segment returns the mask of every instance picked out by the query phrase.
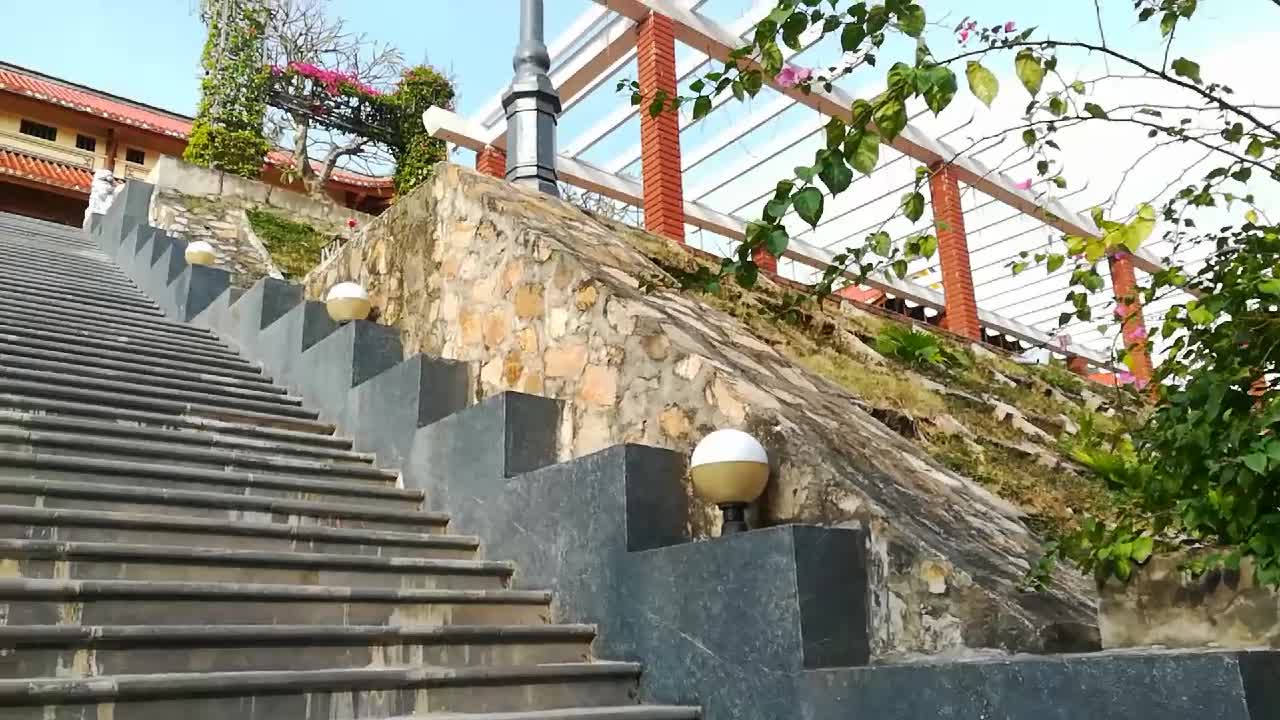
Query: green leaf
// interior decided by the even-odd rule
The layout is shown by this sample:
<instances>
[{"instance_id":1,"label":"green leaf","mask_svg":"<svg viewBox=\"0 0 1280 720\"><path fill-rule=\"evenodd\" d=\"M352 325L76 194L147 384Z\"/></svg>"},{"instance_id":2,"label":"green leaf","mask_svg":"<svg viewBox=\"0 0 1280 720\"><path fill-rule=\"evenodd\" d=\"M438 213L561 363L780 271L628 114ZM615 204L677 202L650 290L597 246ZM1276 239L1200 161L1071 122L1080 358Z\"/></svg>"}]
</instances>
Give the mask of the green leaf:
<instances>
[{"instance_id":1,"label":"green leaf","mask_svg":"<svg viewBox=\"0 0 1280 720\"><path fill-rule=\"evenodd\" d=\"M846 160L857 170L865 175L869 175L877 165L880 142L879 134L871 130L867 131L847 139L844 147Z\"/></svg>"},{"instance_id":2,"label":"green leaf","mask_svg":"<svg viewBox=\"0 0 1280 720\"><path fill-rule=\"evenodd\" d=\"M1015 60L1015 70L1022 84L1033 97L1040 91L1045 74L1045 70L1040 61L1029 48L1025 48L1017 53Z\"/></svg>"},{"instance_id":3,"label":"green leaf","mask_svg":"<svg viewBox=\"0 0 1280 720\"><path fill-rule=\"evenodd\" d=\"M1085 103L1084 108L1086 114L1096 118L1106 119L1108 117L1106 112L1097 104L1089 102L1090 103Z\"/></svg>"},{"instance_id":4,"label":"green leaf","mask_svg":"<svg viewBox=\"0 0 1280 720\"><path fill-rule=\"evenodd\" d=\"M812 182L816 174L812 168L807 166L796 166L793 171L796 176L806 182Z\"/></svg>"},{"instance_id":5,"label":"green leaf","mask_svg":"<svg viewBox=\"0 0 1280 720\"><path fill-rule=\"evenodd\" d=\"M1145 203L1140 206L1137 217L1129 224L1125 228L1122 235L1122 242L1130 252L1136 252L1141 245L1150 235L1155 225L1156 216L1154 208Z\"/></svg>"},{"instance_id":6,"label":"green leaf","mask_svg":"<svg viewBox=\"0 0 1280 720\"><path fill-rule=\"evenodd\" d=\"M1242 461L1244 465L1254 472L1260 474L1264 474L1266 470L1268 460L1267 456L1261 453L1253 453L1243 457Z\"/></svg>"},{"instance_id":7,"label":"green leaf","mask_svg":"<svg viewBox=\"0 0 1280 720\"><path fill-rule=\"evenodd\" d=\"M1065 256L1061 254L1049 254L1047 257L1046 264L1047 272L1052 273L1061 268L1065 261Z\"/></svg>"},{"instance_id":8,"label":"green leaf","mask_svg":"<svg viewBox=\"0 0 1280 720\"><path fill-rule=\"evenodd\" d=\"M936 252L938 245L938 240L936 236L932 235L928 235L921 238L919 250L920 255L925 258L931 258Z\"/></svg>"},{"instance_id":9,"label":"green leaf","mask_svg":"<svg viewBox=\"0 0 1280 720\"><path fill-rule=\"evenodd\" d=\"M923 92L926 104L935 115L945 109L951 102L957 90L957 83L955 75L950 69L943 66L935 66L917 74L917 78L923 78L927 84Z\"/></svg>"},{"instance_id":10,"label":"green leaf","mask_svg":"<svg viewBox=\"0 0 1280 720\"><path fill-rule=\"evenodd\" d=\"M897 136L907 124L907 117L905 104L902 100L895 98L886 98L876 109L873 114L873 120L880 134L886 138L891 139Z\"/></svg>"},{"instance_id":11,"label":"green leaf","mask_svg":"<svg viewBox=\"0 0 1280 720\"><path fill-rule=\"evenodd\" d=\"M1199 64L1184 57L1175 59L1171 64L1172 69L1176 75L1186 78L1198 85L1202 84Z\"/></svg>"},{"instance_id":12,"label":"green leaf","mask_svg":"<svg viewBox=\"0 0 1280 720\"><path fill-rule=\"evenodd\" d=\"M765 240L765 246L768 251L776 257L781 257L785 252L789 244L789 237L787 232L784 228L776 227L769 234Z\"/></svg>"},{"instance_id":13,"label":"green leaf","mask_svg":"<svg viewBox=\"0 0 1280 720\"><path fill-rule=\"evenodd\" d=\"M847 189L851 183L853 176L853 172L847 165L844 159L839 153L828 153L819 173L819 177L833 196Z\"/></svg>"},{"instance_id":14,"label":"green leaf","mask_svg":"<svg viewBox=\"0 0 1280 720\"><path fill-rule=\"evenodd\" d=\"M1248 156L1255 158L1259 158L1262 156L1264 147L1262 142L1258 137L1252 138L1245 151Z\"/></svg>"},{"instance_id":15,"label":"green leaf","mask_svg":"<svg viewBox=\"0 0 1280 720\"><path fill-rule=\"evenodd\" d=\"M905 278L908 268L908 263L904 259L894 260L891 266L898 279L902 279Z\"/></svg>"},{"instance_id":16,"label":"green leaf","mask_svg":"<svg viewBox=\"0 0 1280 720\"><path fill-rule=\"evenodd\" d=\"M1083 94L1086 90L1085 84L1081 80L1076 80L1069 85L1070 89L1079 94Z\"/></svg>"},{"instance_id":17,"label":"green leaf","mask_svg":"<svg viewBox=\"0 0 1280 720\"><path fill-rule=\"evenodd\" d=\"M1022 132L1022 140L1027 147L1031 147L1035 144L1037 137L1036 133L1034 129L1028 128Z\"/></svg>"},{"instance_id":18,"label":"green leaf","mask_svg":"<svg viewBox=\"0 0 1280 720\"><path fill-rule=\"evenodd\" d=\"M1055 95L1049 99L1048 108L1050 113L1057 117L1061 117L1065 114L1067 107L1066 102L1059 96Z\"/></svg>"},{"instance_id":19,"label":"green leaf","mask_svg":"<svg viewBox=\"0 0 1280 720\"><path fill-rule=\"evenodd\" d=\"M696 97L693 108L693 119L698 120L706 116L712 110L712 101L710 96L702 96Z\"/></svg>"},{"instance_id":20,"label":"green leaf","mask_svg":"<svg viewBox=\"0 0 1280 720\"><path fill-rule=\"evenodd\" d=\"M824 199L821 191L814 187L807 187L794 195L792 203L798 215L811 226L815 226L822 215Z\"/></svg>"},{"instance_id":21,"label":"green leaf","mask_svg":"<svg viewBox=\"0 0 1280 720\"><path fill-rule=\"evenodd\" d=\"M735 270L735 278L740 285L747 288L753 287L758 279L758 266L753 262L744 262L738 264Z\"/></svg>"},{"instance_id":22,"label":"green leaf","mask_svg":"<svg viewBox=\"0 0 1280 720\"><path fill-rule=\"evenodd\" d=\"M899 26L902 31L909 36L914 37L919 37L925 28L926 20L925 10L919 4L909 4L900 8L897 13Z\"/></svg>"},{"instance_id":23,"label":"green leaf","mask_svg":"<svg viewBox=\"0 0 1280 720\"><path fill-rule=\"evenodd\" d=\"M872 249L876 254L886 258L890 256L892 249L892 240L890 235L885 231L880 231L871 236L869 243Z\"/></svg>"},{"instance_id":24,"label":"green leaf","mask_svg":"<svg viewBox=\"0 0 1280 720\"><path fill-rule=\"evenodd\" d=\"M1246 221L1252 224L1257 225L1259 221L1259 217L1255 209L1251 209L1245 212L1245 217Z\"/></svg>"},{"instance_id":25,"label":"green leaf","mask_svg":"<svg viewBox=\"0 0 1280 720\"><path fill-rule=\"evenodd\" d=\"M989 108L998 93L999 85L996 76L976 61L968 61L966 69L966 75L971 92Z\"/></svg>"},{"instance_id":26,"label":"green leaf","mask_svg":"<svg viewBox=\"0 0 1280 720\"><path fill-rule=\"evenodd\" d=\"M1117 578L1123 581L1127 581L1131 575L1132 571L1132 567L1130 562L1127 557L1122 558L1115 558L1114 561L1115 566L1114 571Z\"/></svg>"},{"instance_id":27,"label":"green leaf","mask_svg":"<svg viewBox=\"0 0 1280 720\"><path fill-rule=\"evenodd\" d=\"M901 206L906 217L913 222L918 221L922 216L924 209L925 201L923 195L918 192L911 192L903 195Z\"/></svg>"},{"instance_id":28,"label":"green leaf","mask_svg":"<svg viewBox=\"0 0 1280 720\"><path fill-rule=\"evenodd\" d=\"M850 22L845 24L844 28L841 34L841 47L844 52L855 52L867 35L862 24L857 22Z\"/></svg>"},{"instance_id":29,"label":"green leaf","mask_svg":"<svg viewBox=\"0 0 1280 720\"><path fill-rule=\"evenodd\" d=\"M1198 325L1208 325L1213 322L1214 317L1212 313L1206 308L1193 301L1187 303L1188 318L1194 323Z\"/></svg>"},{"instance_id":30,"label":"green leaf","mask_svg":"<svg viewBox=\"0 0 1280 720\"><path fill-rule=\"evenodd\" d=\"M1144 535L1134 540L1130 554L1130 558L1135 562L1141 564L1146 562L1150 557L1154 548L1154 541L1152 537Z\"/></svg>"},{"instance_id":31,"label":"green leaf","mask_svg":"<svg viewBox=\"0 0 1280 720\"><path fill-rule=\"evenodd\" d=\"M1172 12L1167 12L1162 17L1160 25L1161 33L1162 36L1167 36L1173 31L1177 21L1177 15Z\"/></svg>"},{"instance_id":32,"label":"green leaf","mask_svg":"<svg viewBox=\"0 0 1280 720\"><path fill-rule=\"evenodd\" d=\"M1280 279L1273 279L1275 278L1261 281L1257 285L1258 291L1266 294L1275 295L1280 295Z\"/></svg>"},{"instance_id":33,"label":"green leaf","mask_svg":"<svg viewBox=\"0 0 1280 720\"><path fill-rule=\"evenodd\" d=\"M766 205L764 210L766 217L774 219L779 219L783 217L790 206L791 198L789 197L771 199Z\"/></svg>"}]
</instances>

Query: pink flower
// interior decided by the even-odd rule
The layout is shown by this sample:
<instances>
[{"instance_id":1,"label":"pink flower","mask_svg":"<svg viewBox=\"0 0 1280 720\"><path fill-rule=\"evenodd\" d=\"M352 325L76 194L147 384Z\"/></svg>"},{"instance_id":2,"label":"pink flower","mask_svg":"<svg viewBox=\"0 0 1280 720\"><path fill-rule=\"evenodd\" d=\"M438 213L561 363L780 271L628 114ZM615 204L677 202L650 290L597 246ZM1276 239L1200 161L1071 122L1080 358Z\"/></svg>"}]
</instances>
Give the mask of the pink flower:
<instances>
[{"instance_id":1,"label":"pink flower","mask_svg":"<svg viewBox=\"0 0 1280 720\"><path fill-rule=\"evenodd\" d=\"M972 31L976 29L978 24L976 20L970 20L965 26L966 30Z\"/></svg>"},{"instance_id":2,"label":"pink flower","mask_svg":"<svg viewBox=\"0 0 1280 720\"><path fill-rule=\"evenodd\" d=\"M962 43L966 43L970 33L968 29L964 29L959 32L959 41Z\"/></svg>"},{"instance_id":3,"label":"pink flower","mask_svg":"<svg viewBox=\"0 0 1280 720\"><path fill-rule=\"evenodd\" d=\"M1127 371L1120 371L1114 374L1118 384L1123 385L1133 384L1137 379L1133 374Z\"/></svg>"},{"instance_id":4,"label":"pink flower","mask_svg":"<svg viewBox=\"0 0 1280 720\"><path fill-rule=\"evenodd\" d=\"M1124 333L1124 339L1131 343L1137 343L1145 341L1148 336L1147 329L1143 326L1139 325L1132 328Z\"/></svg>"},{"instance_id":5,"label":"pink flower","mask_svg":"<svg viewBox=\"0 0 1280 720\"><path fill-rule=\"evenodd\" d=\"M1071 342L1071 336L1068 334L1062 334L1054 337L1053 342L1058 348L1065 351Z\"/></svg>"},{"instance_id":6,"label":"pink flower","mask_svg":"<svg viewBox=\"0 0 1280 720\"><path fill-rule=\"evenodd\" d=\"M1015 31L1016 25L1014 21L1007 21L1003 28L1004 32L1011 33Z\"/></svg>"},{"instance_id":7,"label":"pink flower","mask_svg":"<svg viewBox=\"0 0 1280 720\"><path fill-rule=\"evenodd\" d=\"M1029 190L1032 185L1032 180L1028 178L1018 182L1014 183L1014 187L1020 190Z\"/></svg>"},{"instance_id":8,"label":"pink flower","mask_svg":"<svg viewBox=\"0 0 1280 720\"><path fill-rule=\"evenodd\" d=\"M775 78L775 82L780 86L784 88L790 88L809 80L812 74L812 70L808 68L787 65L779 72Z\"/></svg>"},{"instance_id":9,"label":"pink flower","mask_svg":"<svg viewBox=\"0 0 1280 720\"><path fill-rule=\"evenodd\" d=\"M1127 317L1130 313L1130 309L1127 305L1121 304L1117 304L1113 311L1116 317L1123 319Z\"/></svg>"},{"instance_id":10,"label":"pink flower","mask_svg":"<svg viewBox=\"0 0 1280 720\"><path fill-rule=\"evenodd\" d=\"M348 228L353 229L357 226L357 220L353 217L347 219L346 224Z\"/></svg>"},{"instance_id":11,"label":"pink flower","mask_svg":"<svg viewBox=\"0 0 1280 720\"><path fill-rule=\"evenodd\" d=\"M1133 384L1135 388L1141 391L1146 389L1149 385L1149 381L1145 379L1135 377Z\"/></svg>"}]
</instances>

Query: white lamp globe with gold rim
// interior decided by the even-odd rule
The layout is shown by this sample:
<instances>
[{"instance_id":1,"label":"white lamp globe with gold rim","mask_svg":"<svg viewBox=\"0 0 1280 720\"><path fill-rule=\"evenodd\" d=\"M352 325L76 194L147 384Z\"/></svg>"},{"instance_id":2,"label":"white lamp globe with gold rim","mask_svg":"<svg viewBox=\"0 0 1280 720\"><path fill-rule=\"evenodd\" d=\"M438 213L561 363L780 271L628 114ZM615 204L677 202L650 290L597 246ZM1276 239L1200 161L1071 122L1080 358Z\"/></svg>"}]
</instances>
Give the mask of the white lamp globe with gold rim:
<instances>
[{"instance_id":1,"label":"white lamp globe with gold rim","mask_svg":"<svg viewBox=\"0 0 1280 720\"><path fill-rule=\"evenodd\" d=\"M769 475L769 461L767 451L754 437L740 430L722 429L708 434L694 449L690 465L690 470L695 492L699 497L720 507L724 513L723 534L746 530L745 511L747 505L757 499L765 489Z\"/></svg>"},{"instance_id":2,"label":"white lamp globe with gold rim","mask_svg":"<svg viewBox=\"0 0 1280 720\"><path fill-rule=\"evenodd\" d=\"M367 293L361 285L353 282L341 282L330 288L325 297L325 303L328 314L336 322L346 322L368 318L372 306Z\"/></svg>"},{"instance_id":3,"label":"white lamp globe with gold rim","mask_svg":"<svg viewBox=\"0 0 1280 720\"><path fill-rule=\"evenodd\" d=\"M216 261L216 255L214 247L208 241L198 240L189 243L184 252L184 257L187 262L192 265L212 266Z\"/></svg>"}]
</instances>

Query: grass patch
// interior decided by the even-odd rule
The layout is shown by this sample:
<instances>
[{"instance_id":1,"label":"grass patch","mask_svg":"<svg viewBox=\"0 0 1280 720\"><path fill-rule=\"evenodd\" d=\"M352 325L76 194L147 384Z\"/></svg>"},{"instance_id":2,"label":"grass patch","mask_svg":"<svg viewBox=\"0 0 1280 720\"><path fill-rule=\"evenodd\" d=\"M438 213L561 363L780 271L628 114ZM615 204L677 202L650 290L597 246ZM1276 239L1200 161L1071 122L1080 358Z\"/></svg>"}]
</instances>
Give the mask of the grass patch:
<instances>
[{"instance_id":1,"label":"grass patch","mask_svg":"<svg viewBox=\"0 0 1280 720\"><path fill-rule=\"evenodd\" d=\"M251 208L245 211L254 232L269 252L273 261L288 279L302 278L320 262L321 250L331 239L308 224L297 222L263 209Z\"/></svg>"}]
</instances>

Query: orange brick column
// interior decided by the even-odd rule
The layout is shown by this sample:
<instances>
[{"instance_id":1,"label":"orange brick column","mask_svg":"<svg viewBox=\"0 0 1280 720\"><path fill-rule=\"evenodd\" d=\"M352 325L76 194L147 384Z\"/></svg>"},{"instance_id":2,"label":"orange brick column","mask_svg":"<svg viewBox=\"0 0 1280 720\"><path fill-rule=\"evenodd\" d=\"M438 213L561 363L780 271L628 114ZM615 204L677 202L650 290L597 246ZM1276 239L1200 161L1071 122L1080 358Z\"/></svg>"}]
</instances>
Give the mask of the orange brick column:
<instances>
[{"instance_id":1,"label":"orange brick column","mask_svg":"<svg viewBox=\"0 0 1280 720\"><path fill-rule=\"evenodd\" d=\"M674 97L676 93L675 53L673 23L671 19L653 12L639 26L637 40L638 78L645 101L640 105L643 197L646 230L684 242L684 224L681 159L678 114L667 110L653 118L648 111L648 102L658 91L665 91L667 97Z\"/></svg>"},{"instance_id":2,"label":"orange brick column","mask_svg":"<svg viewBox=\"0 0 1280 720\"><path fill-rule=\"evenodd\" d=\"M941 265L943 289L945 296L945 312L941 326L955 333L976 340L981 338L969 253L965 231L959 184L950 165L940 164L932 167L929 183Z\"/></svg>"},{"instance_id":3,"label":"orange brick column","mask_svg":"<svg viewBox=\"0 0 1280 720\"><path fill-rule=\"evenodd\" d=\"M1133 376L1145 383L1151 380L1153 368L1145 343L1146 331L1132 258L1127 252L1119 252L1111 255L1109 259L1113 288L1118 308L1124 308L1121 312L1122 326L1122 339L1129 354L1128 365Z\"/></svg>"},{"instance_id":4,"label":"orange brick column","mask_svg":"<svg viewBox=\"0 0 1280 720\"><path fill-rule=\"evenodd\" d=\"M476 154L476 170L481 173L504 179L506 170L506 152L492 146L487 145Z\"/></svg>"}]
</instances>

